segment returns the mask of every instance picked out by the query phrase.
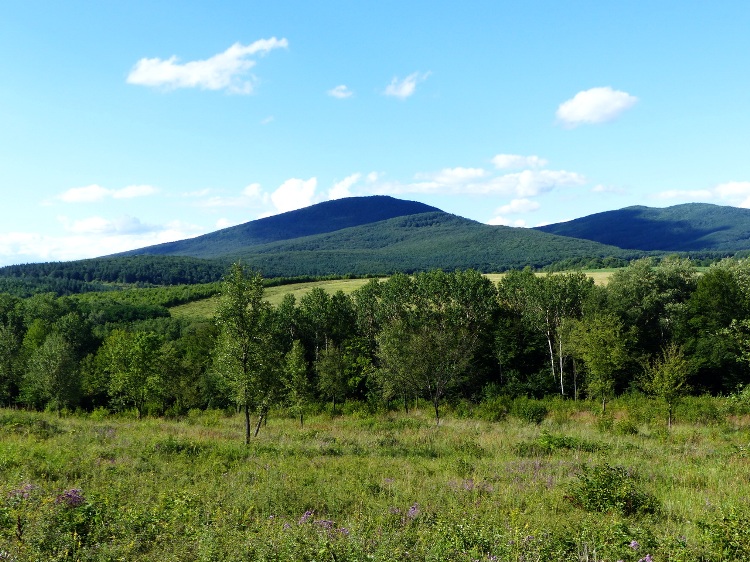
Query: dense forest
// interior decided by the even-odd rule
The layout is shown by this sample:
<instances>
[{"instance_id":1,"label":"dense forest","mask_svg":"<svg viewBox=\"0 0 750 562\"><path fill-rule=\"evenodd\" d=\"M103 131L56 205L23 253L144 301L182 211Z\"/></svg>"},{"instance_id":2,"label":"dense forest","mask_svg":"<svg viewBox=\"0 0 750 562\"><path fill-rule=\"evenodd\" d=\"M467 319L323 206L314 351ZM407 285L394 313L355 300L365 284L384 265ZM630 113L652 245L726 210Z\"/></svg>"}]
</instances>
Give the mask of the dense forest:
<instances>
[{"instance_id":1,"label":"dense forest","mask_svg":"<svg viewBox=\"0 0 750 562\"><path fill-rule=\"evenodd\" d=\"M663 399L670 410L682 394L729 393L750 381L750 260L723 260L699 272L693 262L677 257L660 260L642 259L616 271L606 286L598 286L582 272L536 274L529 269L509 271L496 286L475 270L441 271L394 275L384 281L373 279L352 294L330 294L318 288L297 300L290 294L276 307L263 300L263 279L239 264L232 265L220 284L92 293L60 297L46 292L25 298L0 293L0 404L38 409L135 410L138 415L178 415L193 409L240 407L252 416L259 422L278 406L292 409L304 424L304 414L314 404L329 403L334 411L343 401L358 400L374 408L409 408L415 399L428 400L438 421L445 403L490 401L499 397L560 395L569 399L593 399L606 409L607 401L623 393L644 392ZM167 307L220 292L221 304L213 321L191 321L172 318Z\"/></svg>"}]
</instances>

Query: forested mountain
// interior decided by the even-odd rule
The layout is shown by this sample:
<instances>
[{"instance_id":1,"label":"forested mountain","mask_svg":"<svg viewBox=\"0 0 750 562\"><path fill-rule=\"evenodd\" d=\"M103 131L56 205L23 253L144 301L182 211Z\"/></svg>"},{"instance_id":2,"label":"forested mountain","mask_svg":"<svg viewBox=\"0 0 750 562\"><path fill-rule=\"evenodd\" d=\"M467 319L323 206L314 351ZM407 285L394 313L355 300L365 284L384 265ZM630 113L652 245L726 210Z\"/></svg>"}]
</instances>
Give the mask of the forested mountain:
<instances>
[{"instance_id":1,"label":"forested mountain","mask_svg":"<svg viewBox=\"0 0 750 562\"><path fill-rule=\"evenodd\" d=\"M396 199L388 196L350 197L348 198L324 202L304 208L248 222L190 239L157 245L122 253L117 255L141 255L145 254L190 256L201 258L213 258L227 254L234 254L245 251L248 247L331 232L346 228L361 226L397 217L435 211L440 209L421 203Z\"/></svg>"},{"instance_id":2,"label":"forested mountain","mask_svg":"<svg viewBox=\"0 0 750 562\"><path fill-rule=\"evenodd\" d=\"M603 258L611 255L630 260L644 252L630 252L592 242L547 234L528 229L486 225L440 211L397 218L320 235L251 247L224 257L238 258L268 276L287 275L364 274L423 271L438 268L446 270L472 268L483 272L500 271L528 266L542 267L563 258Z\"/></svg>"},{"instance_id":3,"label":"forested mountain","mask_svg":"<svg viewBox=\"0 0 750 562\"><path fill-rule=\"evenodd\" d=\"M61 295L103 290L110 284L174 285L219 281L230 263L239 259L268 278L312 276L373 275L441 269L448 270L472 268L485 273L526 267L562 269L623 264L634 258L678 252L694 259L714 259L750 251L750 210L701 204L681 205L664 209L632 207L535 229L492 226L453 215L423 204L382 196L371 196L330 201L221 230L195 238L148 247L113 256L69 262L17 265L0 268L0 290L21 296L48 291Z\"/></svg>"},{"instance_id":4,"label":"forested mountain","mask_svg":"<svg viewBox=\"0 0 750 562\"><path fill-rule=\"evenodd\" d=\"M636 206L594 214L565 222L535 228L543 232L599 242L625 249L635 249L647 251L717 251L736 252L750 249L750 209L739 208L702 203L689 203L663 208Z\"/></svg>"}]
</instances>

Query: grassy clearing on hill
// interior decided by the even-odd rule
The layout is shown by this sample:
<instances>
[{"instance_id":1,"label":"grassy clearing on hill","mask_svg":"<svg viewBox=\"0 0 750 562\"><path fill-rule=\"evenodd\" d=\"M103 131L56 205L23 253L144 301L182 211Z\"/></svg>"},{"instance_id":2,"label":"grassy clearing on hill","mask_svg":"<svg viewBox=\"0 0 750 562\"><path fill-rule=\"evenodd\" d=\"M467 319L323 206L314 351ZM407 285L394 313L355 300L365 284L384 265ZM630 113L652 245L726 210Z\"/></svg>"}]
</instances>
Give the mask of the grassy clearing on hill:
<instances>
[{"instance_id":1,"label":"grassy clearing on hill","mask_svg":"<svg viewBox=\"0 0 750 562\"><path fill-rule=\"evenodd\" d=\"M624 398L611 404L615 417L600 419L589 410L589 404L557 400L511 403L508 417L500 404L461 405L436 428L429 412L368 414L363 406L348 403L346 416L312 415L304 428L277 412L247 448L242 443L242 419L218 411L196 412L176 421L109 417L100 412L81 418L0 409L0 560L156 560L453 561L498 560L697 561L746 560L750 554L750 511L747 506L748 419L729 409L726 399L686 399L681 411L682 420L667 434L659 407L649 400ZM539 425L528 420L535 407L547 413ZM490 422L466 416L496 414L502 421Z\"/></svg>"},{"instance_id":2,"label":"grassy clearing on hill","mask_svg":"<svg viewBox=\"0 0 750 562\"><path fill-rule=\"evenodd\" d=\"M301 297L317 286L332 294L340 290L347 294L352 292L367 283L370 279L343 279L291 284L265 288L264 293L265 299L275 306L279 304L287 293L293 294L298 302ZM176 318L198 318L202 319L214 317L218 304L218 297L212 297L169 308L172 316ZM604 285L615 270L593 270L585 273L593 278L596 284ZM495 284L501 280L504 274L499 273L484 275Z\"/></svg>"}]
</instances>

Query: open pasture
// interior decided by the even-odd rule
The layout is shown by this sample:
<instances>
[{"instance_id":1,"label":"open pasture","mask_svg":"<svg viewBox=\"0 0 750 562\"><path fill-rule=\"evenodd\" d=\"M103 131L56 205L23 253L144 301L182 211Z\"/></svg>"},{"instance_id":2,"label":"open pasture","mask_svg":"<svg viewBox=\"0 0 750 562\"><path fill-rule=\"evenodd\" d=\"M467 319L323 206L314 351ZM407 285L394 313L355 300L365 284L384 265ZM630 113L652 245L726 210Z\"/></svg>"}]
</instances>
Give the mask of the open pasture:
<instances>
[{"instance_id":1,"label":"open pasture","mask_svg":"<svg viewBox=\"0 0 750 562\"><path fill-rule=\"evenodd\" d=\"M747 506L749 439L746 418L728 412L720 399L690 398L683 407L698 417L691 422L680 421L667 433L655 403L640 397L638 403L621 398L610 406L615 417L601 419L587 404L552 399L540 404L545 417L538 425L526 414L534 403L512 404L509 416L489 405L459 406L436 428L429 410L369 414L363 405L347 404L344 415L312 414L305 426L277 411L249 446L242 445L242 418L219 411L193 412L179 420L110 417L101 411L78 417L0 409L0 560L153 560L456 561L541 560L602 561L701 561L746 560L750 553L750 511ZM501 421L483 421L490 414Z\"/></svg>"}]
</instances>

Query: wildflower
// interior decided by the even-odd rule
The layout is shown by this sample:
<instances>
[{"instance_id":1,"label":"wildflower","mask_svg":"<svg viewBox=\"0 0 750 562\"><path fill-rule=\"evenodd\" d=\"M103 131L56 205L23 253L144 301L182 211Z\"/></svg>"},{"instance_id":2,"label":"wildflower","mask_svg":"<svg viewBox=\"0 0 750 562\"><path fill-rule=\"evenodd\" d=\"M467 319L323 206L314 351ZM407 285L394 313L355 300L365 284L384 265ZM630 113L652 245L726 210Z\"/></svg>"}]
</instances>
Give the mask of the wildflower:
<instances>
[{"instance_id":1,"label":"wildflower","mask_svg":"<svg viewBox=\"0 0 750 562\"><path fill-rule=\"evenodd\" d=\"M335 524L333 521L329 520L315 520L314 522L315 524L320 526L327 530L331 530L334 528Z\"/></svg>"},{"instance_id":2,"label":"wildflower","mask_svg":"<svg viewBox=\"0 0 750 562\"><path fill-rule=\"evenodd\" d=\"M19 500L28 499L33 491L37 488L34 484L27 483L20 488L9 492L8 497L11 499Z\"/></svg>"},{"instance_id":3,"label":"wildflower","mask_svg":"<svg viewBox=\"0 0 750 562\"><path fill-rule=\"evenodd\" d=\"M78 507L86 503L86 499L82 494L80 489L74 488L64 492L56 497L55 502L57 504L63 504L68 507L75 508L73 507Z\"/></svg>"},{"instance_id":4,"label":"wildflower","mask_svg":"<svg viewBox=\"0 0 750 562\"><path fill-rule=\"evenodd\" d=\"M407 513L407 517L410 519L414 519L418 516L420 511L418 503L415 502L409 509Z\"/></svg>"},{"instance_id":5,"label":"wildflower","mask_svg":"<svg viewBox=\"0 0 750 562\"><path fill-rule=\"evenodd\" d=\"M648 554L643 558L638 561L639 562L653 562L653 560L650 554Z\"/></svg>"},{"instance_id":6,"label":"wildflower","mask_svg":"<svg viewBox=\"0 0 750 562\"><path fill-rule=\"evenodd\" d=\"M636 540L632 540L629 545L630 548L634 550L637 550L640 546L640 545Z\"/></svg>"},{"instance_id":7,"label":"wildflower","mask_svg":"<svg viewBox=\"0 0 750 562\"><path fill-rule=\"evenodd\" d=\"M304 524L312 517L314 512L311 510L307 510L299 520L298 523L300 525Z\"/></svg>"},{"instance_id":8,"label":"wildflower","mask_svg":"<svg viewBox=\"0 0 750 562\"><path fill-rule=\"evenodd\" d=\"M342 527L338 529L339 533L340 533L345 536L348 536L350 532L349 532L348 528Z\"/></svg>"}]
</instances>

